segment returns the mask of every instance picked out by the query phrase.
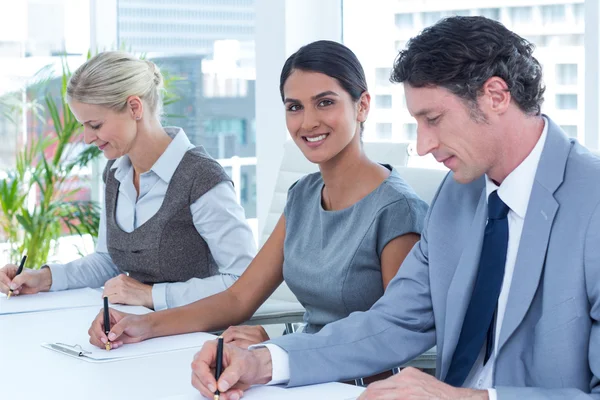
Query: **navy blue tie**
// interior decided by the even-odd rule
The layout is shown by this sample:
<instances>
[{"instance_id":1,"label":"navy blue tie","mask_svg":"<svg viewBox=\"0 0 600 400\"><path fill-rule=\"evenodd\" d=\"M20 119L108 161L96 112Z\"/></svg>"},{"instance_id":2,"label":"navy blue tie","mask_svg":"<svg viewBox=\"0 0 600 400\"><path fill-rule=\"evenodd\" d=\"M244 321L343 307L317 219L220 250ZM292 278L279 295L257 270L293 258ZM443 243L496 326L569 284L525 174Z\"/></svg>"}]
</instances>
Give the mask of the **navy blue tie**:
<instances>
[{"instance_id":1,"label":"navy blue tie","mask_svg":"<svg viewBox=\"0 0 600 400\"><path fill-rule=\"evenodd\" d=\"M474 364L487 337L485 363L492 352L494 339L495 315L504 274L508 241L508 223L507 216L509 209L498 196L496 190L489 195L488 202L488 220L485 230L482 248L477 275L469 305L466 312L458 342L444 382L456 387L462 386Z\"/></svg>"}]
</instances>

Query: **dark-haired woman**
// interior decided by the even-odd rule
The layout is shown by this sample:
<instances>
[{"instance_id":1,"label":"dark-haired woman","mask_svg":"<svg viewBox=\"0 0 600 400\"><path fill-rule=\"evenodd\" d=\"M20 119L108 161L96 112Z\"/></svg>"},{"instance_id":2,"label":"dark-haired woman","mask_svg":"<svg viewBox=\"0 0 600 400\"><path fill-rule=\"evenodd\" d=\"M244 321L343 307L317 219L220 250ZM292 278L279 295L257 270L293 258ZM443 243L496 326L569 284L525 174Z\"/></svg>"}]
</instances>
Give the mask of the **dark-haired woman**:
<instances>
[{"instance_id":1,"label":"dark-haired woman","mask_svg":"<svg viewBox=\"0 0 600 400\"><path fill-rule=\"evenodd\" d=\"M318 41L302 47L286 61L281 74L280 90L285 109L287 127L292 138L308 160L319 165L320 172L305 176L290 188L284 212L270 237L242 276L226 291L185 306L140 316L127 314L111 309L112 329L107 339L101 315L93 322L89 332L91 343L101 347L109 339L115 347L153 337L199 331L213 331L246 321L284 280L305 308L305 332L316 333L326 324L344 318L352 312L367 310L378 300L408 253L419 238L427 206L402 179L394 169L369 160L362 149L361 134L369 112L370 100L363 70L355 55L346 46L330 41ZM268 339L261 327L233 327L225 333L226 340L243 347Z\"/></svg>"}]
</instances>

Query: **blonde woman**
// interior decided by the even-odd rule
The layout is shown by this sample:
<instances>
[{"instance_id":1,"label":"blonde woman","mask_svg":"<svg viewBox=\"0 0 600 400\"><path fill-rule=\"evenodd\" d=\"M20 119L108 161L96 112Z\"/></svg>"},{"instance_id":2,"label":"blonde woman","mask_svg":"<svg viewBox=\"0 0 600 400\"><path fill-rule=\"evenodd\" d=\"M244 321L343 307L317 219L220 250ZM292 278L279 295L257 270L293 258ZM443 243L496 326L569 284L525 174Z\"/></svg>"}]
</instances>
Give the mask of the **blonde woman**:
<instances>
[{"instance_id":1,"label":"blonde woman","mask_svg":"<svg viewBox=\"0 0 600 400\"><path fill-rule=\"evenodd\" d=\"M223 169L203 148L192 145L182 128L161 126L163 78L157 65L126 53L110 51L98 54L75 71L68 84L67 91L69 105L77 120L82 124L85 143L98 146L109 160L103 175L105 186L105 204L102 212L96 252L68 264L49 264L36 271L30 269L15 277L16 266L8 265L0 270L0 291L5 293L11 288L16 295L84 287L104 287L104 294L113 303L140 305L158 310L183 305L225 290L242 274L256 253L252 232L245 221L244 211L237 202L232 182Z\"/></svg>"}]
</instances>

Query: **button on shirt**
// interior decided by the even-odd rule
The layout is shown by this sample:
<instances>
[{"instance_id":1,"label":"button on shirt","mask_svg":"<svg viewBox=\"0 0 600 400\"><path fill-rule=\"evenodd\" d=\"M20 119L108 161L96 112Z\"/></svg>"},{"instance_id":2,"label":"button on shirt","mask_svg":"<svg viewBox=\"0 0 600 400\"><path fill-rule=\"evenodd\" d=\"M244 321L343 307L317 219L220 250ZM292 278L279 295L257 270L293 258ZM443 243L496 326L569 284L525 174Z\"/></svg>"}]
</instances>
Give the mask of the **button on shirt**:
<instances>
[{"instance_id":1,"label":"button on shirt","mask_svg":"<svg viewBox=\"0 0 600 400\"><path fill-rule=\"evenodd\" d=\"M196 229L200 235L206 242L219 269L219 275L202 279L196 278L183 282L153 284L152 294L155 310L180 306L220 292L230 287L244 271L256 254L256 246L252 232L246 222L243 208L238 204L233 186L230 182L223 182L218 184L189 206ZM110 169L115 169L115 177L120 183L116 211L116 223L123 231L130 232L142 225L158 211L165 197L169 183L176 169L187 151L194 148L181 128L164 128L174 138L150 170L139 176L139 197L133 183L134 169L127 155L117 159ZM113 262L108 252L106 240L106 213L102 210L96 252L67 264L49 264L52 274L52 291L84 287L98 287L121 272Z\"/></svg>"},{"instance_id":2,"label":"button on shirt","mask_svg":"<svg viewBox=\"0 0 600 400\"><path fill-rule=\"evenodd\" d=\"M544 129L535 147L523 162L509 174L499 187L486 175L486 199L493 191L498 190L498 197L511 209L508 213L509 237L504 277L498 303L495 337L499 338L515 266L516 258L528 204L537 169L546 138L548 127L548 121L544 117ZM487 363L483 364L485 353L485 343L478 357L463 386L468 388L488 390L489 400L497 400L497 396L493 380L495 360L497 355L497 341L494 342L494 350ZM265 344L271 353L272 363L272 380L268 384L278 384L287 383L290 377L289 366L289 358L287 352L275 344ZM252 347L261 347L261 345Z\"/></svg>"}]
</instances>

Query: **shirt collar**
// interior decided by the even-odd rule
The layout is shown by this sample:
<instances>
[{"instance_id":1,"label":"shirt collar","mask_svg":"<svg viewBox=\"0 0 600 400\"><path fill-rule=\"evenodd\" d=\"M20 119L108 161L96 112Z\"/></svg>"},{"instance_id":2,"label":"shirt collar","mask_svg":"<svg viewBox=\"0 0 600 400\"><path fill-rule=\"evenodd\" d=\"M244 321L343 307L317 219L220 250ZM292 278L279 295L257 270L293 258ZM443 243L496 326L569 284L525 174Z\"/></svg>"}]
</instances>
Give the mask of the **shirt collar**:
<instances>
[{"instance_id":1,"label":"shirt collar","mask_svg":"<svg viewBox=\"0 0 600 400\"><path fill-rule=\"evenodd\" d=\"M524 220L537 169L548 132L548 120L543 116L544 126L541 136L533 149L523 162L507 176L499 187L486 175L486 200L493 191L498 190L498 195L503 202L516 214Z\"/></svg>"},{"instance_id":2,"label":"shirt collar","mask_svg":"<svg viewBox=\"0 0 600 400\"><path fill-rule=\"evenodd\" d=\"M179 164L188 150L194 147L189 140L183 129L176 127L165 127L164 129L167 134L173 138L173 139L166 149L151 168L150 171L154 172L157 176L168 184ZM120 182L124 178L131 167L131 162L128 155L124 155L116 160L111 167L111 169L116 169L115 176Z\"/></svg>"}]
</instances>

